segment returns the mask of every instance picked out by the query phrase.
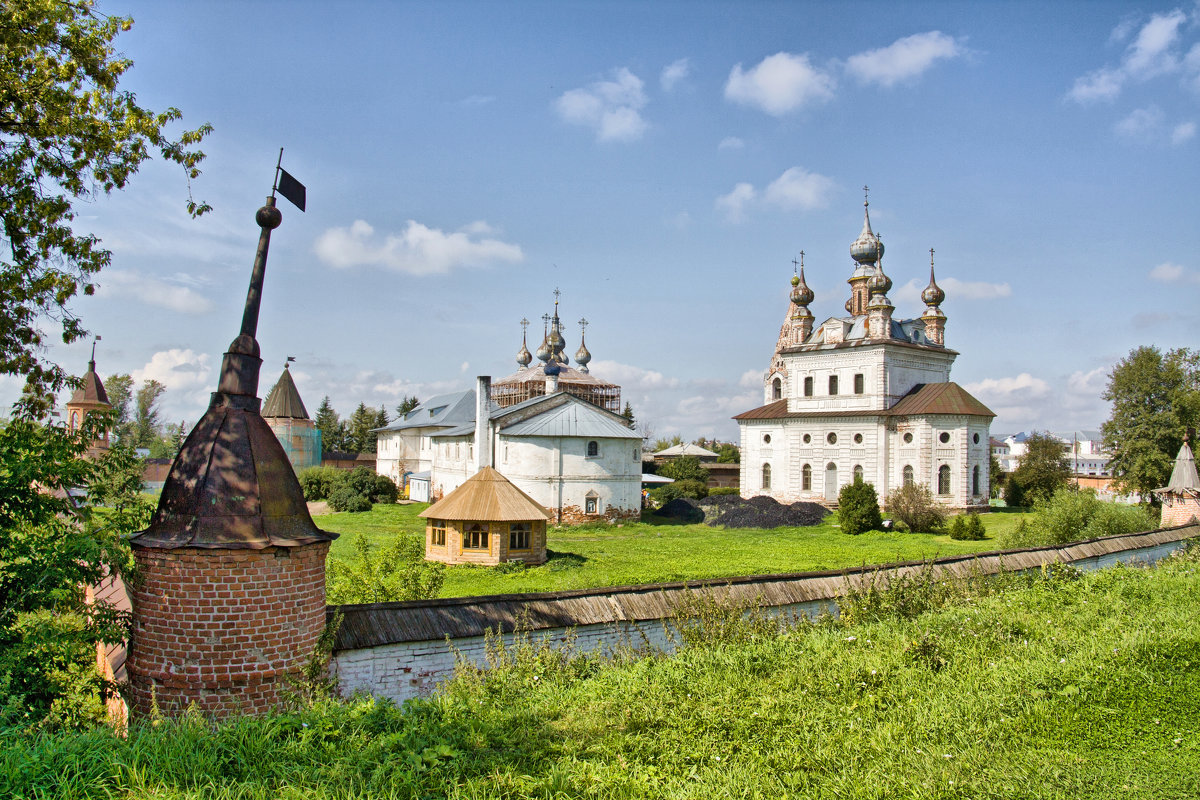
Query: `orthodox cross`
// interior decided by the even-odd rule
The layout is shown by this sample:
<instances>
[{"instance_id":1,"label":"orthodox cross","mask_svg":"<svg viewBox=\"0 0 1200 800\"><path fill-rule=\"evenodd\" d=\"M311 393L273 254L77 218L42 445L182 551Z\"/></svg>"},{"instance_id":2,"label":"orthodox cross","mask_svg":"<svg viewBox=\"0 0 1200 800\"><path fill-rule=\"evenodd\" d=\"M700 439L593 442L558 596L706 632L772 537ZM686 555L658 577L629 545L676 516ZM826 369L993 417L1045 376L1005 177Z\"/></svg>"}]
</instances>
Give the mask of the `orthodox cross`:
<instances>
[{"instance_id":1,"label":"orthodox cross","mask_svg":"<svg viewBox=\"0 0 1200 800\"><path fill-rule=\"evenodd\" d=\"M548 334L548 326L551 318L549 314L543 314L542 318L544 323L544 336Z\"/></svg>"},{"instance_id":2,"label":"orthodox cross","mask_svg":"<svg viewBox=\"0 0 1200 800\"><path fill-rule=\"evenodd\" d=\"M520 322L522 328L523 334L524 339L528 326L531 324L527 318L523 318Z\"/></svg>"},{"instance_id":3,"label":"orthodox cross","mask_svg":"<svg viewBox=\"0 0 1200 800\"><path fill-rule=\"evenodd\" d=\"M935 252L933 248L930 248L931 263L931 267L933 267L934 263L934 252Z\"/></svg>"},{"instance_id":4,"label":"orthodox cross","mask_svg":"<svg viewBox=\"0 0 1200 800\"><path fill-rule=\"evenodd\" d=\"M581 335L586 333L586 328L589 323L586 318L582 318L577 322L581 327Z\"/></svg>"},{"instance_id":5,"label":"orthodox cross","mask_svg":"<svg viewBox=\"0 0 1200 800\"><path fill-rule=\"evenodd\" d=\"M863 186L864 196L864 205L869 205L869 187L866 185Z\"/></svg>"}]
</instances>

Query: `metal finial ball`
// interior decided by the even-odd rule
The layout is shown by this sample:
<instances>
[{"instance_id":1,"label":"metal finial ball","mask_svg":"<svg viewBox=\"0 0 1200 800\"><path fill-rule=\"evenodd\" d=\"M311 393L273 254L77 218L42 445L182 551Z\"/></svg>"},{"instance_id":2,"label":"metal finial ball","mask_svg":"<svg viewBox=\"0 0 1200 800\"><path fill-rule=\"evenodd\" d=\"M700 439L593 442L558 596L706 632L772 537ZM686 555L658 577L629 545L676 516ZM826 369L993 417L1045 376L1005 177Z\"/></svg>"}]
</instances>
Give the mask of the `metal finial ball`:
<instances>
[{"instance_id":1,"label":"metal finial ball","mask_svg":"<svg viewBox=\"0 0 1200 800\"><path fill-rule=\"evenodd\" d=\"M256 211L256 222L261 228L268 229L275 229L281 224L282 218L281 212L275 207L271 205L265 205Z\"/></svg>"}]
</instances>

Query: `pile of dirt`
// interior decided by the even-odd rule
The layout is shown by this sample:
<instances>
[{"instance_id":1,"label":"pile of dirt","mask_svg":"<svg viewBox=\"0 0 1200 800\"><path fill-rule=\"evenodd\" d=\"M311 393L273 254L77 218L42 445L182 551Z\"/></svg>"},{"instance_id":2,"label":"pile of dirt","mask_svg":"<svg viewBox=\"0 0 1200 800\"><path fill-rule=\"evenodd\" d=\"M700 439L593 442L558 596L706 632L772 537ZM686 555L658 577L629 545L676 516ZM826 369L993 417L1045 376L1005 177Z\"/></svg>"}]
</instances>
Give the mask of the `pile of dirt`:
<instances>
[{"instance_id":1,"label":"pile of dirt","mask_svg":"<svg viewBox=\"0 0 1200 800\"><path fill-rule=\"evenodd\" d=\"M805 527L818 525L829 512L827 508L816 503L798 501L789 505L782 504L768 496L756 496L745 500L733 496L734 503L723 502L725 497L711 498L717 501L723 501L714 504L721 512L707 521L711 525L720 525L731 528L746 528Z\"/></svg>"},{"instance_id":2,"label":"pile of dirt","mask_svg":"<svg viewBox=\"0 0 1200 800\"><path fill-rule=\"evenodd\" d=\"M691 523L699 523L705 520L705 511L699 506L697 501L689 498L676 498L663 505L656 513L660 516L672 519L676 519Z\"/></svg>"}]
</instances>

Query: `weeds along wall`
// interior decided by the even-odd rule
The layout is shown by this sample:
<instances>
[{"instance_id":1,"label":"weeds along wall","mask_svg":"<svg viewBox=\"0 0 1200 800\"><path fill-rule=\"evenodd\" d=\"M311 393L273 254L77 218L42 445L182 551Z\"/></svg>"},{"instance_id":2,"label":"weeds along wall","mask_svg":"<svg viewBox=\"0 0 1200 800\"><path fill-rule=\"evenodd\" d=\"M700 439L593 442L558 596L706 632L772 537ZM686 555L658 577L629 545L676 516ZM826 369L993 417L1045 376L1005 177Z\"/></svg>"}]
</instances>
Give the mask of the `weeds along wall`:
<instances>
[{"instance_id":1,"label":"weeds along wall","mask_svg":"<svg viewBox=\"0 0 1200 800\"><path fill-rule=\"evenodd\" d=\"M343 694L365 693L398 701L431 693L438 684L451 676L459 659L486 668L495 631L507 645L519 636L580 652L613 653L623 649L671 652L680 639L673 613L700 597L735 607L760 609L766 614L783 617L814 617L824 611L836 612L836 599L849 590L928 570L957 577L1041 568L1046 564L1065 563L1086 571L1124 563L1152 563L1200 536L1200 525L1185 525L1137 534L1114 536L1061 546L995 552L940 559L930 564L911 562L886 568L741 578L727 580L518 595L463 598L329 607L329 616L339 611L345 616L336 638L331 666Z\"/></svg>"}]
</instances>

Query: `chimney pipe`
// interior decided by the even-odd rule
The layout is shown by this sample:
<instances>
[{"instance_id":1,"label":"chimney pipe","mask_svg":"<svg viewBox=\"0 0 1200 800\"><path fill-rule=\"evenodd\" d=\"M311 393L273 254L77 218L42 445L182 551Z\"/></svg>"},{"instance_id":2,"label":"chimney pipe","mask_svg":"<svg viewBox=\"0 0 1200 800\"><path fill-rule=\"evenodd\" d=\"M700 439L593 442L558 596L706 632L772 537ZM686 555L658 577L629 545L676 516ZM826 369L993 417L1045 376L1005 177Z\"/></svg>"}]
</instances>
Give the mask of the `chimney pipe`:
<instances>
[{"instance_id":1,"label":"chimney pipe","mask_svg":"<svg viewBox=\"0 0 1200 800\"><path fill-rule=\"evenodd\" d=\"M475 468L476 472L492 463L491 450L490 421L489 417L490 409L490 376L478 376L476 392L475 436L474 447L476 459Z\"/></svg>"}]
</instances>

